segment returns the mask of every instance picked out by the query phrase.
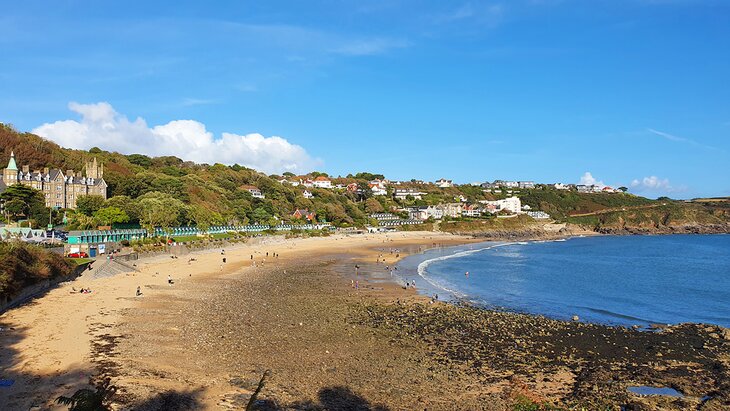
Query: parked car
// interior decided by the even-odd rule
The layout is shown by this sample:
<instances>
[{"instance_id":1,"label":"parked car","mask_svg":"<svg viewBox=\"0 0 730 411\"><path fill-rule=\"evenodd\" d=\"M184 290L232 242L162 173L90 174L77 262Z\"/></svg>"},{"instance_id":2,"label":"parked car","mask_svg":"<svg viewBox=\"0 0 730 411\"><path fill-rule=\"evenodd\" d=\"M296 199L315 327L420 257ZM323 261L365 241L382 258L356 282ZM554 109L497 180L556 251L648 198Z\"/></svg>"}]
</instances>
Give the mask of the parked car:
<instances>
[{"instance_id":1,"label":"parked car","mask_svg":"<svg viewBox=\"0 0 730 411\"><path fill-rule=\"evenodd\" d=\"M87 258L90 256L85 252L82 251L80 252L69 253L68 256L70 258Z\"/></svg>"}]
</instances>

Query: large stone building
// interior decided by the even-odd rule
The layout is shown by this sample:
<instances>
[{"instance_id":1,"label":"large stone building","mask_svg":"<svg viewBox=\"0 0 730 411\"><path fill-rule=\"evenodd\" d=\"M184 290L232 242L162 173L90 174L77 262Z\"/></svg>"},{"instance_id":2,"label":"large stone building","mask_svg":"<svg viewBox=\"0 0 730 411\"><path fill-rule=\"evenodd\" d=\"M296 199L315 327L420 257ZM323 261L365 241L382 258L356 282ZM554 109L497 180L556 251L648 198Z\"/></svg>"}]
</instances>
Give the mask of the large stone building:
<instances>
[{"instance_id":1,"label":"large stone building","mask_svg":"<svg viewBox=\"0 0 730 411\"><path fill-rule=\"evenodd\" d=\"M0 187L0 193L8 186L16 184L22 184L30 186L44 193L46 207L75 209L77 197L84 195L98 195L107 198L107 185L103 178L103 164L99 165L95 158L85 164L85 177L80 173L76 174L73 170L68 170L64 173L59 169L48 169L30 171L29 166L25 165L19 170L12 152L8 165L3 171Z\"/></svg>"}]
</instances>

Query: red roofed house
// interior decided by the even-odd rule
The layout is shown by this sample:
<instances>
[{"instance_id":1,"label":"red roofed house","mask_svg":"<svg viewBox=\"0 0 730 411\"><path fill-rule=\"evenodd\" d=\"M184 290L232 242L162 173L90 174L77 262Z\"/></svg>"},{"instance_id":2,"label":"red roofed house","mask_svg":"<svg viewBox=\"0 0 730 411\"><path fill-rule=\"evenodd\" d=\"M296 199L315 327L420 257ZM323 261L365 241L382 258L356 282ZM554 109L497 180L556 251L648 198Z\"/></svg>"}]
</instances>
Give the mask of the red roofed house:
<instances>
[{"instance_id":1,"label":"red roofed house","mask_svg":"<svg viewBox=\"0 0 730 411\"><path fill-rule=\"evenodd\" d=\"M296 209L292 216L293 219L305 219L311 222L315 220L316 215L317 214L306 209Z\"/></svg>"}]
</instances>

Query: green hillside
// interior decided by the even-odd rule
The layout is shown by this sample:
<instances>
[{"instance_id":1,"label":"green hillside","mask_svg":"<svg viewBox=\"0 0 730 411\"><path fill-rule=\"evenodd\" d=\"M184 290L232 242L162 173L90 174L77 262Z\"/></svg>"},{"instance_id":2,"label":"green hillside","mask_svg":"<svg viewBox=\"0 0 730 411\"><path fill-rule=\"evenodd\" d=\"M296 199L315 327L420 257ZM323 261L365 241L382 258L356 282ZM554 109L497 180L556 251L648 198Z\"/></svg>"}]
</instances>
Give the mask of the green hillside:
<instances>
[{"instance_id":1,"label":"green hillside","mask_svg":"<svg viewBox=\"0 0 730 411\"><path fill-rule=\"evenodd\" d=\"M369 223L367 215L408 206L422 206L456 202L460 196L471 202L499 199L515 195L534 210L545 211L558 221L575 223L587 228L634 226L693 223L716 224L730 220L726 201L722 199L690 203L672 201L668 199L653 200L625 193L607 194L603 193L585 194L543 186L534 189L485 191L479 186L464 185L444 188L414 180L403 182L396 188L412 188L424 193L423 198L397 201L391 196L372 196L367 182L382 175L363 173L332 178L332 184L356 183L362 189L360 194L344 190L310 188L314 198L304 198L304 187L279 183L283 176L267 175L238 165L198 164L175 157L150 157L140 154L125 155L93 148L88 151L67 149L33 134L17 132L10 126L0 124L0 167L4 167L14 150L19 167L28 164L31 170L47 167L80 172L86 161L94 157L104 165L104 178L108 185L108 200L90 197L79 199L77 212L68 212L70 229L83 229L103 225L133 225L154 226L238 224L294 222L292 215L296 209L307 209L315 212L318 221L326 221L338 226L363 226ZM45 224L41 217L48 214L43 208L31 207L30 217L36 220L36 226ZM258 187L264 195L264 199L255 198L243 187L252 185ZM314 172L306 176L285 175L289 179L312 177L327 174ZM479 223L475 227L500 226L508 222ZM54 213L55 222L60 222L63 212ZM445 224L448 229L456 228Z\"/></svg>"}]
</instances>

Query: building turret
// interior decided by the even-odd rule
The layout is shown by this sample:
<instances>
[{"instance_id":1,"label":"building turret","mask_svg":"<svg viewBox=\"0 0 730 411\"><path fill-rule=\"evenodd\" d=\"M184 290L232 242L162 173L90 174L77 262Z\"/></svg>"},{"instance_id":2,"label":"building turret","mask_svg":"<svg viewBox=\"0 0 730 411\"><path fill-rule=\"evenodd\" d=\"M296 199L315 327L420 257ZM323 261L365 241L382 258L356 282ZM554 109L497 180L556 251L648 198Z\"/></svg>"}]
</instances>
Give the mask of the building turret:
<instances>
[{"instance_id":1,"label":"building turret","mask_svg":"<svg viewBox=\"0 0 730 411\"><path fill-rule=\"evenodd\" d=\"M3 176L2 176L4 184L9 186L10 185L17 183L18 174L18 170L14 154L14 150L11 154L9 162L7 167L3 171Z\"/></svg>"}]
</instances>

